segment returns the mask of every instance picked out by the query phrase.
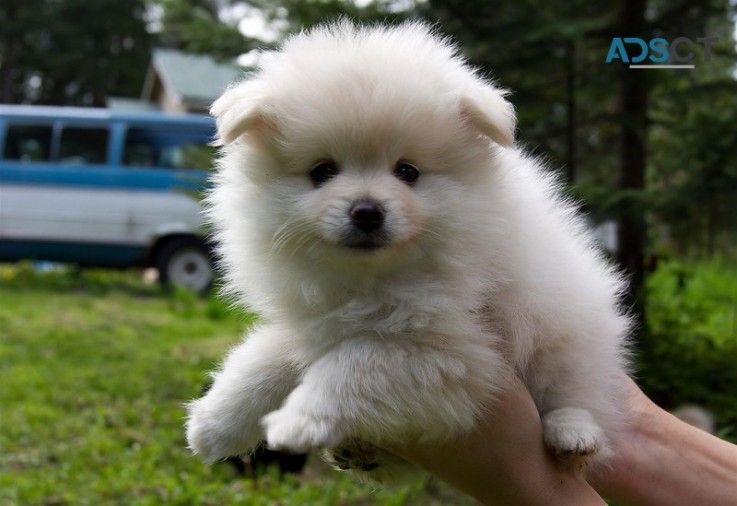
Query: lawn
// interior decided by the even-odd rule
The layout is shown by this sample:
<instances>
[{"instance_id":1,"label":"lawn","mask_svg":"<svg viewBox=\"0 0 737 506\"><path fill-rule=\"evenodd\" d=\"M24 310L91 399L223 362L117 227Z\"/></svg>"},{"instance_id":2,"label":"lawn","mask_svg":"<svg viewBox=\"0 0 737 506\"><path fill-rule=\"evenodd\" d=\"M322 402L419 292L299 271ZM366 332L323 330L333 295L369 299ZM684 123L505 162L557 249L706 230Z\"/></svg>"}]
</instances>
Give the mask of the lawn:
<instances>
[{"instance_id":1,"label":"lawn","mask_svg":"<svg viewBox=\"0 0 737 506\"><path fill-rule=\"evenodd\" d=\"M236 504L261 505L427 505L474 504L443 484L421 481L394 490L375 490L370 486L356 484L344 475L328 469L313 455L303 476L279 478L274 472L255 480L237 475L226 463L208 467L188 453L183 433L184 402L198 395L207 380L207 373L253 318L233 310L215 297L201 298L185 292L166 293L154 285L145 284L136 273L54 271L38 273L28 265L14 266L0 266L0 505L213 505Z\"/></svg>"},{"instance_id":2,"label":"lawn","mask_svg":"<svg viewBox=\"0 0 737 506\"><path fill-rule=\"evenodd\" d=\"M198 395L207 381L207 374L254 318L232 309L215 297L200 297L181 291L169 293L143 281L137 272L51 270L46 272L22 264L17 266L0 265L0 506L53 505L377 505L451 505L475 503L442 483L421 481L392 490L379 490L352 482L347 476L327 469L316 456L312 456L303 475L280 478L273 472L255 480L237 475L233 468L223 463L208 468L187 451L183 432L184 402ZM692 265L666 264L648 278L648 327L638 359L638 374L643 388L666 408L693 401L713 411L722 436L737 441L737 323L737 269L734 264L713 262Z\"/></svg>"}]
</instances>

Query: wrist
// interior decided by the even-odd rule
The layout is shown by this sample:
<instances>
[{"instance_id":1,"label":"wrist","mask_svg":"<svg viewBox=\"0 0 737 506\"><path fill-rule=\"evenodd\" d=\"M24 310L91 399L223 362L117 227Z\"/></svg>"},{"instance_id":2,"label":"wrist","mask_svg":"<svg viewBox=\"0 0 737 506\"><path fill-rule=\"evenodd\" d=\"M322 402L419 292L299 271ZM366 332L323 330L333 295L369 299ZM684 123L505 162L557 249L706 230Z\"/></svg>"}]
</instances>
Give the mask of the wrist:
<instances>
[{"instance_id":1,"label":"wrist","mask_svg":"<svg viewBox=\"0 0 737 506\"><path fill-rule=\"evenodd\" d=\"M657 506L667 504L671 506L685 505L718 506L735 503L737 495L737 447L685 423L658 407L643 395L631 413L632 421L625 433L614 436L615 455L609 467L592 478L591 482L595 489L605 497L630 505Z\"/></svg>"}]
</instances>

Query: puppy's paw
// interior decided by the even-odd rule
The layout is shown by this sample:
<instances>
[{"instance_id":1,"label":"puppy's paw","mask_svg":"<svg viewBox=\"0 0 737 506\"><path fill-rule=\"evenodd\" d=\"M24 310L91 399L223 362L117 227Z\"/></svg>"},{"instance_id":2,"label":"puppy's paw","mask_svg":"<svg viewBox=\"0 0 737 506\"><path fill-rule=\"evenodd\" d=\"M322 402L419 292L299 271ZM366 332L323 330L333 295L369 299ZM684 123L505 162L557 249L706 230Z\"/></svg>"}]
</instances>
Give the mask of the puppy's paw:
<instances>
[{"instance_id":1,"label":"puppy's paw","mask_svg":"<svg viewBox=\"0 0 737 506\"><path fill-rule=\"evenodd\" d=\"M340 443L338 447L326 449L322 452L323 459L337 470L345 471L356 469L367 473L375 470L380 464L380 459L378 455L381 451L376 446L361 440L350 438Z\"/></svg>"},{"instance_id":2,"label":"puppy's paw","mask_svg":"<svg viewBox=\"0 0 737 506\"><path fill-rule=\"evenodd\" d=\"M212 408L204 397L187 405L189 414L186 425L186 434L189 448L206 462L211 463L224 459L231 456L247 454L257 445L262 438L260 430L249 430L246 426L235 423L224 416L218 416L218 412Z\"/></svg>"},{"instance_id":3,"label":"puppy's paw","mask_svg":"<svg viewBox=\"0 0 737 506\"><path fill-rule=\"evenodd\" d=\"M316 448L324 448L336 446L347 435L340 427L338 420L325 417L320 417L310 413L291 409L286 407L266 415L261 421L266 433L266 438L269 448L277 450L283 450L295 452L303 452Z\"/></svg>"},{"instance_id":4,"label":"puppy's paw","mask_svg":"<svg viewBox=\"0 0 737 506\"><path fill-rule=\"evenodd\" d=\"M387 485L402 483L408 483L424 473L417 467L389 452L360 439L348 438L337 447L323 450L322 458L336 470L347 472L355 479L363 483Z\"/></svg>"},{"instance_id":5,"label":"puppy's paw","mask_svg":"<svg viewBox=\"0 0 737 506\"><path fill-rule=\"evenodd\" d=\"M580 470L585 470L608 456L608 451L603 430L598 425L589 412L583 409L566 407L556 409L546 414L543 418L543 435L546 446L554 451L557 458L563 461L573 461Z\"/></svg>"}]
</instances>

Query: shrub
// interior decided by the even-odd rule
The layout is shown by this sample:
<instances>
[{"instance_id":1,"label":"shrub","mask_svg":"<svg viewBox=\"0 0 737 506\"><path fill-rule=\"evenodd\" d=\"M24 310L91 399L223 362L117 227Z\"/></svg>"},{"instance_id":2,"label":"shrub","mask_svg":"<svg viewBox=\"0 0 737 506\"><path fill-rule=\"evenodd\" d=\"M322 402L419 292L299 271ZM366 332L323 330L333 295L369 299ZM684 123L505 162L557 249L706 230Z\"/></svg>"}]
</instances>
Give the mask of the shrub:
<instances>
[{"instance_id":1,"label":"shrub","mask_svg":"<svg viewBox=\"0 0 737 506\"><path fill-rule=\"evenodd\" d=\"M638 376L645 391L657 402L668 409L687 403L696 403L713 412L722 436L737 440L737 266L718 260L689 264L670 262L662 265L647 280L647 325L640 337L638 353Z\"/></svg>"}]
</instances>

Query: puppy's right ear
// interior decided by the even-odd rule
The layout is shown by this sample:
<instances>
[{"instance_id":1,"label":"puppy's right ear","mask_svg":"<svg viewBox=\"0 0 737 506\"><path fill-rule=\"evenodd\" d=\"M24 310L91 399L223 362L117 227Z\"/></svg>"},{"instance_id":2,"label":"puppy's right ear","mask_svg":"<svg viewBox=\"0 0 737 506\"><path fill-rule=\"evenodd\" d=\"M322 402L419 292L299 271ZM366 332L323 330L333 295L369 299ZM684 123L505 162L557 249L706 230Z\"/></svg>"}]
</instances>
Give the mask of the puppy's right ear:
<instances>
[{"instance_id":1,"label":"puppy's right ear","mask_svg":"<svg viewBox=\"0 0 737 506\"><path fill-rule=\"evenodd\" d=\"M231 143L239 137L250 130L264 126L268 123L264 116L263 108L266 96L262 89L262 84L257 80L247 80L230 87L211 105L210 114L216 119L217 133L217 138L214 144L219 146Z\"/></svg>"}]
</instances>

